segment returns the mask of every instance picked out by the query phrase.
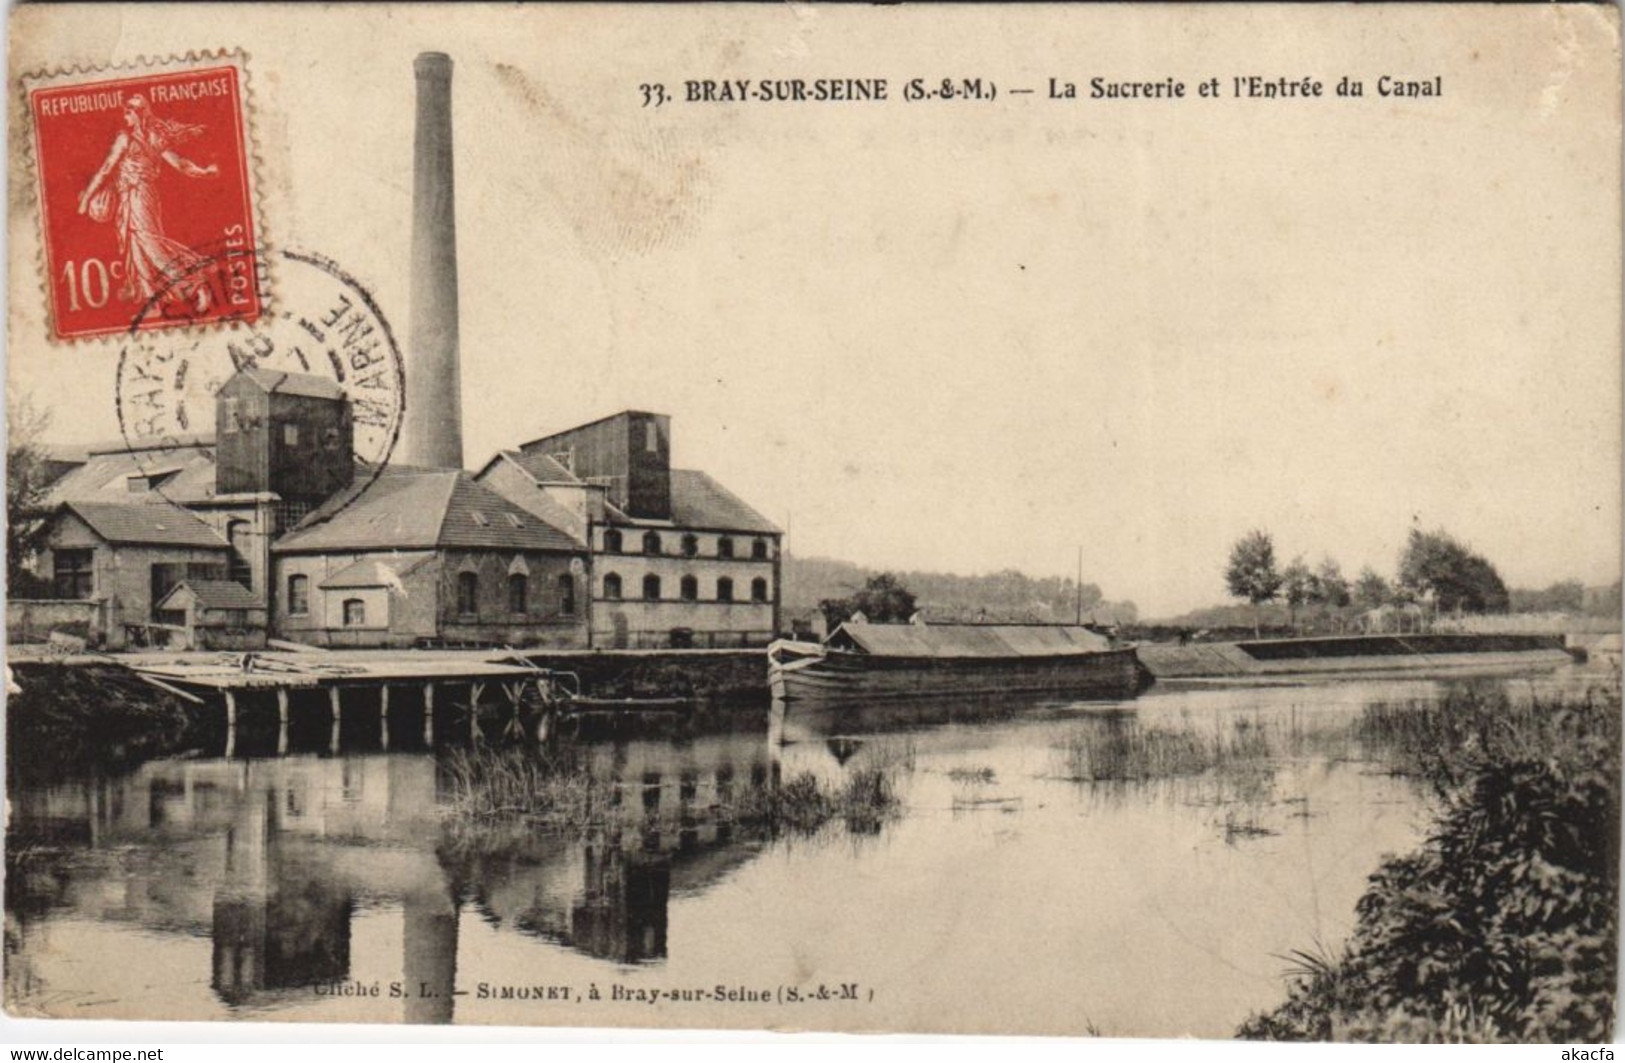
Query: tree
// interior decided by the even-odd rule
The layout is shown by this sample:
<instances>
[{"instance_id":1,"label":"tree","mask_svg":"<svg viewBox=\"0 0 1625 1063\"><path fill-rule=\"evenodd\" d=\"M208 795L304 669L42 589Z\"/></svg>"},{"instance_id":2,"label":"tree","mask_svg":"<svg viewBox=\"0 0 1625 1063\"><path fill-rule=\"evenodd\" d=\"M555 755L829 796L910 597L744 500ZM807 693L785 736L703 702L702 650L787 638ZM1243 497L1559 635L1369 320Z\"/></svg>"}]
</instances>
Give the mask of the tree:
<instances>
[{"instance_id":1,"label":"tree","mask_svg":"<svg viewBox=\"0 0 1625 1063\"><path fill-rule=\"evenodd\" d=\"M1349 582L1343 574L1339 563L1330 557L1324 557L1316 574L1318 585L1318 600L1324 605L1332 609L1339 610L1346 608L1351 602L1351 591Z\"/></svg>"},{"instance_id":2,"label":"tree","mask_svg":"<svg viewBox=\"0 0 1625 1063\"><path fill-rule=\"evenodd\" d=\"M1289 623L1293 628L1297 629L1297 610L1317 599L1318 595L1317 579L1300 555L1293 559L1281 574L1282 593L1288 605Z\"/></svg>"},{"instance_id":3,"label":"tree","mask_svg":"<svg viewBox=\"0 0 1625 1063\"><path fill-rule=\"evenodd\" d=\"M1232 596L1246 600L1254 606L1255 636L1261 631L1260 609L1263 603L1273 600L1279 595L1283 578L1276 569L1272 537L1267 532L1255 530L1246 534L1233 545L1225 575L1227 587Z\"/></svg>"},{"instance_id":4,"label":"tree","mask_svg":"<svg viewBox=\"0 0 1625 1063\"><path fill-rule=\"evenodd\" d=\"M916 613L916 597L890 572L870 577L863 588L849 598L825 599L818 604L831 630L858 612L862 612L868 621L879 623L905 623Z\"/></svg>"},{"instance_id":5,"label":"tree","mask_svg":"<svg viewBox=\"0 0 1625 1063\"><path fill-rule=\"evenodd\" d=\"M1412 528L1400 559L1399 584L1420 599L1431 598L1439 611L1504 612L1510 598L1504 583L1492 564L1441 529L1428 533Z\"/></svg>"},{"instance_id":6,"label":"tree","mask_svg":"<svg viewBox=\"0 0 1625 1063\"><path fill-rule=\"evenodd\" d=\"M1362 570L1353 588L1353 601L1361 609L1367 611L1381 607L1391 600L1391 590L1387 580L1367 565Z\"/></svg>"},{"instance_id":7,"label":"tree","mask_svg":"<svg viewBox=\"0 0 1625 1063\"><path fill-rule=\"evenodd\" d=\"M41 581L28 567L44 525L43 504L52 478L41 438L49 425L49 414L36 408L27 395L15 397L8 410L8 434L6 476L6 573L8 594L15 598L44 592Z\"/></svg>"}]
</instances>

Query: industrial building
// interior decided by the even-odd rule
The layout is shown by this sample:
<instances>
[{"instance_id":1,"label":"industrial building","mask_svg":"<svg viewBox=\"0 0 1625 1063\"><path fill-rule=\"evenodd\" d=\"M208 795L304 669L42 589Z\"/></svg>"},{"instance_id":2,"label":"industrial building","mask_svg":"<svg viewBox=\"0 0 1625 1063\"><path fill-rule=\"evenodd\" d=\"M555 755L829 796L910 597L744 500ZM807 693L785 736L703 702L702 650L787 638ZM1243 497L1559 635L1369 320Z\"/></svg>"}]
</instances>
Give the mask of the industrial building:
<instances>
[{"instance_id":1,"label":"industrial building","mask_svg":"<svg viewBox=\"0 0 1625 1063\"><path fill-rule=\"evenodd\" d=\"M34 571L51 586L48 600L8 601L8 630L16 640L58 630L110 648L151 645L252 649L272 637L325 646L505 645L559 647L733 647L766 644L779 629L780 530L702 471L671 468L671 418L630 410L504 450L473 474L463 468L450 58L427 52L414 63L417 89L410 311L405 373L407 396L398 452L381 470L360 465L354 453L354 409L341 382L327 377L244 364L216 392L214 431L179 440L120 442L57 461Z\"/></svg>"}]
</instances>

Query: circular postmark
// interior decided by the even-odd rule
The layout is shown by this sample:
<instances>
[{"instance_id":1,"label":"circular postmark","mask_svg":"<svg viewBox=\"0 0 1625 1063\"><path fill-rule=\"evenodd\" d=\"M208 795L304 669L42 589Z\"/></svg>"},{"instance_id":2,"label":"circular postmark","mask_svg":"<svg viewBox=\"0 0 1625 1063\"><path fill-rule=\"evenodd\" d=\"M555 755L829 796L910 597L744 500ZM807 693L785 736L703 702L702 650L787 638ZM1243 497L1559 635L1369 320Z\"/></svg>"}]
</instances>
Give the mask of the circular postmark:
<instances>
[{"instance_id":1,"label":"circular postmark","mask_svg":"<svg viewBox=\"0 0 1625 1063\"><path fill-rule=\"evenodd\" d=\"M117 366L115 403L121 434L149 490L177 506L200 502L217 493L236 494L275 492L309 510L342 495L341 505L327 509L329 516L358 497L385 470L399 436L405 404L404 362L392 329L368 288L330 259L314 252L264 248L218 251L147 299L130 324ZM251 323L240 319L226 329L154 328L154 319L178 325L199 307L227 297L244 276L263 291L266 274L274 267L277 277L277 302ZM258 401L255 390L293 397L291 402ZM207 485L200 482L199 468L216 470Z\"/></svg>"}]
</instances>

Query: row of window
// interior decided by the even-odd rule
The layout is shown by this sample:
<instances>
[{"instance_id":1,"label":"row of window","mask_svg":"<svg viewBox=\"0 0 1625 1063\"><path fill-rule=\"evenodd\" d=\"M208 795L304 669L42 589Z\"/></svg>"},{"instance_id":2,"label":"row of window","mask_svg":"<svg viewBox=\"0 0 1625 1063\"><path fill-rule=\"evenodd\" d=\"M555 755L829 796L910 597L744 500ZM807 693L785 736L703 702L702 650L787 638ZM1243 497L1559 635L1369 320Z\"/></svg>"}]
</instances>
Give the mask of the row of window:
<instances>
[{"instance_id":1,"label":"row of window","mask_svg":"<svg viewBox=\"0 0 1625 1063\"><path fill-rule=\"evenodd\" d=\"M603 598L611 600L619 600L623 598L624 591L622 578L617 573L607 573L603 579ZM650 601L662 600L662 578L654 574L646 574L642 581L642 599ZM679 601L699 601L699 581L691 575L684 575L679 582ZM721 577L716 582L715 602L732 602L736 600L734 581L728 577ZM769 584L765 578L755 578L750 583L750 602L763 604L769 600Z\"/></svg>"},{"instance_id":2,"label":"row of window","mask_svg":"<svg viewBox=\"0 0 1625 1063\"><path fill-rule=\"evenodd\" d=\"M479 611L479 576L472 572L458 573L457 588L457 604L459 616L477 616ZM520 572L506 576L506 592L509 614L528 614L530 610L529 577ZM305 615L309 613L309 576L302 574L293 574L288 577L287 610L290 615ZM562 574L555 578L559 596L559 615L574 616L576 609L576 591L574 578L568 574ZM346 599L343 604L344 626L366 626L364 602L358 599Z\"/></svg>"},{"instance_id":3,"label":"row of window","mask_svg":"<svg viewBox=\"0 0 1625 1063\"><path fill-rule=\"evenodd\" d=\"M625 553L625 541L622 533L616 529L607 529L604 534L604 551L610 553ZM656 555L664 553L664 545L661 535L654 531L647 531L642 538L642 553ZM697 535L685 534L680 539L680 554L685 557L697 557L699 553L699 541ZM731 537L723 536L718 538L716 546L716 557L724 559L736 558L735 543ZM767 539L757 538L751 541L750 558L754 560L766 560L770 557Z\"/></svg>"}]
</instances>

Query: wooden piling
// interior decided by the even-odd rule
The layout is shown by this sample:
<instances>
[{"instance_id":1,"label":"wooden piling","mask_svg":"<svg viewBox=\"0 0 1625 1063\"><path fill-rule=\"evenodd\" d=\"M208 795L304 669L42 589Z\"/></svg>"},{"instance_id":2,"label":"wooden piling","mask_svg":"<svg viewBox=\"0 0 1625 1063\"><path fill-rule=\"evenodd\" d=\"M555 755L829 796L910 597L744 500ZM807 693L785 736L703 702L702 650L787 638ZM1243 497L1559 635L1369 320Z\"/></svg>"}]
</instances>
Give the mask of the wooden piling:
<instances>
[{"instance_id":1,"label":"wooden piling","mask_svg":"<svg viewBox=\"0 0 1625 1063\"><path fill-rule=\"evenodd\" d=\"M425 683L423 690L425 715L423 736L425 745L432 748L434 741L434 688L432 683Z\"/></svg>"}]
</instances>

